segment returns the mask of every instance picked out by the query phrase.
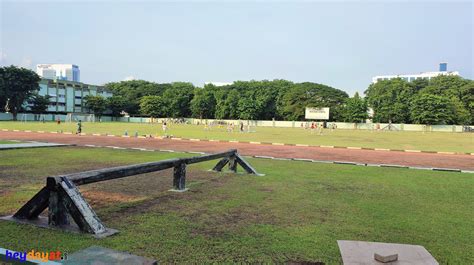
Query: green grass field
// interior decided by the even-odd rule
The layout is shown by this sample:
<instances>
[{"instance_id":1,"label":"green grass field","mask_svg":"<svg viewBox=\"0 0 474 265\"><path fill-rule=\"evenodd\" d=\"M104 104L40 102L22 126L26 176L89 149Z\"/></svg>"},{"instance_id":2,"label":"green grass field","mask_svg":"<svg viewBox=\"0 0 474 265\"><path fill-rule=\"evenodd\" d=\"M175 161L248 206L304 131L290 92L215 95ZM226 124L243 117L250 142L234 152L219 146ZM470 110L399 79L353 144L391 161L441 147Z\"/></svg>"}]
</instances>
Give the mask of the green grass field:
<instances>
[{"instance_id":1,"label":"green grass field","mask_svg":"<svg viewBox=\"0 0 474 265\"><path fill-rule=\"evenodd\" d=\"M263 263L293 261L322 261L328 264L337 264L341 262L336 240L340 239L419 244L427 248L441 264L474 264L472 219L474 221L473 198L474 180L472 174L389 168L363 167L314 163L247 159L255 168L266 175L261 177L243 174L215 173L207 171L216 161L193 165L189 168L187 179L190 190L184 193L174 193L166 191L172 186L171 170L81 186L81 191L106 225L120 230L119 234L100 240L84 235L69 233L0 221L0 247L21 251L33 249L48 251L57 250L72 252L93 244L154 258L164 263L256 262ZM177 153L143 152L139 151L65 147L1 151L0 164L0 215L12 214L45 184L45 176L120 165L159 160L184 155Z\"/></svg>"},{"instance_id":2,"label":"green grass field","mask_svg":"<svg viewBox=\"0 0 474 265\"><path fill-rule=\"evenodd\" d=\"M14 141L1 140L0 139L0 144L10 144L19 143Z\"/></svg>"},{"instance_id":3,"label":"green grass field","mask_svg":"<svg viewBox=\"0 0 474 265\"><path fill-rule=\"evenodd\" d=\"M213 127L211 131L205 130L203 126L191 125L178 125L170 124L168 133L176 137L205 139L249 141L297 144L324 145L352 147L381 148L411 150L461 152L474 153L474 133L456 133L434 132L429 133L415 132L374 132L362 130L324 130L322 135L299 128L283 128L257 127L254 133L242 133L238 132L228 133L225 128ZM107 123L83 123L83 132L122 135L127 131L129 135L134 135L136 131L140 135L163 135L161 124L149 124L129 123L109 122ZM62 123L58 125L54 123L26 122L0 122L0 129L33 130L75 132L76 128L76 123Z\"/></svg>"}]
</instances>

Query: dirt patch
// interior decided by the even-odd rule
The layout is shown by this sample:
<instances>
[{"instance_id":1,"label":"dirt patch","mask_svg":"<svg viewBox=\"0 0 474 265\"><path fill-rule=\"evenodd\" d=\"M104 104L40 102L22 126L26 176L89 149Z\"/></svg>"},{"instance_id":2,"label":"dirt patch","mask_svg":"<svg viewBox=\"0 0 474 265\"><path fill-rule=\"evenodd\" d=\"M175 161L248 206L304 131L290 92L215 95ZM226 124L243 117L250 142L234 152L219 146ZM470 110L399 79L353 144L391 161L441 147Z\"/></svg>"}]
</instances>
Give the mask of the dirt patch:
<instances>
[{"instance_id":1,"label":"dirt patch","mask_svg":"<svg viewBox=\"0 0 474 265\"><path fill-rule=\"evenodd\" d=\"M192 184L198 182L203 183L204 186L194 186L184 193L179 193L169 192L172 187L172 170L169 170L135 176L112 181L102 182L108 185L98 185L89 190L94 191L107 191L114 190L114 193L121 194L134 198L141 198L140 200L132 201L127 201L117 209L108 213L104 220L118 218L125 216L148 213L153 212L158 213L175 212L180 213L184 208L184 202L198 200L204 194L203 190L213 190L215 183L221 184L221 181L215 180L220 178L218 173L193 169L187 172L187 183Z\"/></svg>"},{"instance_id":2,"label":"dirt patch","mask_svg":"<svg viewBox=\"0 0 474 265\"><path fill-rule=\"evenodd\" d=\"M141 197L133 196L121 193L116 193L101 191L90 190L81 192L88 202L92 207L101 207L116 203L127 203L139 201L145 199L145 197Z\"/></svg>"},{"instance_id":3,"label":"dirt patch","mask_svg":"<svg viewBox=\"0 0 474 265\"><path fill-rule=\"evenodd\" d=\"M262 187L264 188L259 188L258 191L263 192L269 192L269 193L273 192L273 189L268 187Z\"/></svg>"},{"instance_id":4,"label":"dirt patch","mask_svg":"<svg viewBox=\"0 0 474 265\"><path fill-rule=\"evenodd\" d=\"M193 171L189 172L194 181L202 181L202 185L194 186L188 191L184 193L174 193L166 191L158 191L154 188L155 182L149 182L147 186L143 186L142 194L154 194L145 200L122 205L119 209L115 209L107 212L103 219L105 221L118 219L124 216L136 215L150 213L160 214L173 213L194 224L191 233L196 236L213 237L221 236L230 231L253 224L274 224L277 218L269 211L257 211L253 206L241 206L227 210L217 211L219 213L213 213L205 208L206 206L202 202L211 202L218 205L221 200L223 202L231 198L231 194L219 192L213 192L228 182L230 178L239 176L232 174L221 174L205 171ZM129 183L128 188L130 187L139 184L133 183Z\"/></svg>"},{"instance_id":5,"label":"dirt patch","mask_svg":"<svg viewBox=\"0 0 474 265\"><path fill-rule=\"evenodd\" d=\"M196 224L191 231L191 234L195 236L203 236L207 238L216 237L220 237L224 234L252 224L264 224L275 225L276 223L277 217L270 212L272 211L263 211L250 207L238 207L223 213L210 215L206 210L192 212L184 214L183 217Z\"/></svg>"}]
</instances>

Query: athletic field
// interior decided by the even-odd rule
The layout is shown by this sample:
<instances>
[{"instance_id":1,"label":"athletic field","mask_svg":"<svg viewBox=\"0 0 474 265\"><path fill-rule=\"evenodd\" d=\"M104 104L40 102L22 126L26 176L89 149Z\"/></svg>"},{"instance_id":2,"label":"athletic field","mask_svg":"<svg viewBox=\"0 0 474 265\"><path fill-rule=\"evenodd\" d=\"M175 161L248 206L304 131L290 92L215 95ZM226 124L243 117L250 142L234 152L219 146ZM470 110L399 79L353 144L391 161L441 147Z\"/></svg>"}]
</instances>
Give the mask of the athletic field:
<instances>
[{"instance_id":1,"label":"athletic field","mask_svg":"<svg viewBox=\"0 0 474 265\"><path fill-rule=\"evenodd\" d=\"M188 263L235 262L252 263L321 261L327 264L337 264L341 262L336 239L390 242L424 245L441 264L474 264L472 246L474 213L472 209L472 193L474 182L471 174L390 168L367 167L258 159L247 159L257 170L267 175L260 177L252 175L208 172L216 161L189 166L187 179L189 191L182 193L172 193L167 191L172 185L172 170L81 186L81 191L106 225L121 230L119 234L100 240L94 239L87 235L69 233L0 221L0 240L5 248L21 251L32 249L57 250L69 252L96 245L154 258L163 263ZM104 148L62 147L1 151L0 168L0 215L11 214L36 193L45 183L45 176L186 156L190 154L117 150Z\"/></svg>"},{"instance_id":2,"label":"athletic field","mask_svg":"<svg viewBox=\"0 0 474 265\"><path fill-rule=\"evenodd\" d=\"M225 127L220 128L215 126L206 130L204 126L192 125L183 125L169 124L167 133L176 137L181 137L191 139L202 139L246 141L297 144L322 145L348 147L379 148L406 150L413 150L468 153L474 153L474 133L422 132L378 131L354 130L346 130L338 129L334 130L324 129L321 136L317 131L306 130L301 128L250 127L256 132L238 132L237 126L233 132L227 132ZM89 134L97 133L104 134L124 135L126 133L131 136L137 135L146 135L161 136L165 135L160 124L123 123L115 122L106 123L83 123L82 132ZM75 123L64 123L58 124L51 122L47 123L35 122L0 122L0 129L42 131L52 131L75 132L77 127Z\"/></svg>"}]
</instances>

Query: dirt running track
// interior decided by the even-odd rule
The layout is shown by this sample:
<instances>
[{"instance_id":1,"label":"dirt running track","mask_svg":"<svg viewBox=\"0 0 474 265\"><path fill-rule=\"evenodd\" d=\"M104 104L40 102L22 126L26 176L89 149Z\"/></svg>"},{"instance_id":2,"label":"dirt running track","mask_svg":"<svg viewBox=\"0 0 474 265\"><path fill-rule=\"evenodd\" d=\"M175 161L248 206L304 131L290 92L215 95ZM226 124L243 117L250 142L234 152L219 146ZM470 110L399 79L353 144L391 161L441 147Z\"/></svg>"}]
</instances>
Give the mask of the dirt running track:
<instances>
[{"instance_id":1,"label":"dirt running track","mask_svg":"<svg viewBox=\"0 0 474 265\"><path fill-rule=\"evenodd\" d=\"M79 146L89 145L104 146L113 146L129 148L163 149L179 151L187 151L216 152L233 148L238 149L240 154L252 156L256 155L263 156L269 156L283 158L298 158L333 161L340 161L376 164L389 164L420 167L428 167L447 168L467 170L474 170L474 155L458 155L423 153L413 153L390 151L356 150L332 148L265 145L260 145L245 143L232 143L201 141L175 140L166 139L166 140L146 138L132 138L101 136L83 136L64 134L41 133L29 132L10 132L0 132L0 139L7 140L29 140L71 144L75 144Z\"/></svg>"}]
</instances>

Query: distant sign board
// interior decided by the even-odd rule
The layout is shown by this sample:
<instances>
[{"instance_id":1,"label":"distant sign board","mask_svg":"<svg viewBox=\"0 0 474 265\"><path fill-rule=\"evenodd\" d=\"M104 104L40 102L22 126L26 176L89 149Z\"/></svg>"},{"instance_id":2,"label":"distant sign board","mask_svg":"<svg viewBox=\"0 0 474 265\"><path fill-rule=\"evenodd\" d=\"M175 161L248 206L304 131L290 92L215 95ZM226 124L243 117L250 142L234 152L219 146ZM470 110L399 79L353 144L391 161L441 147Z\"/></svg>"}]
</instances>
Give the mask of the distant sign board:
<instances>
[{"instance_id":1,"label":"distant sign board","mask_svg":"<svg viewBox=\"0 0 474 265\"><path fill-rule=\"evenodd\" d=\"M329 118L329 108L313 108L307 107L305 110L305 119L322 120L328 120Z\"/></svg>"}]
</instances>

